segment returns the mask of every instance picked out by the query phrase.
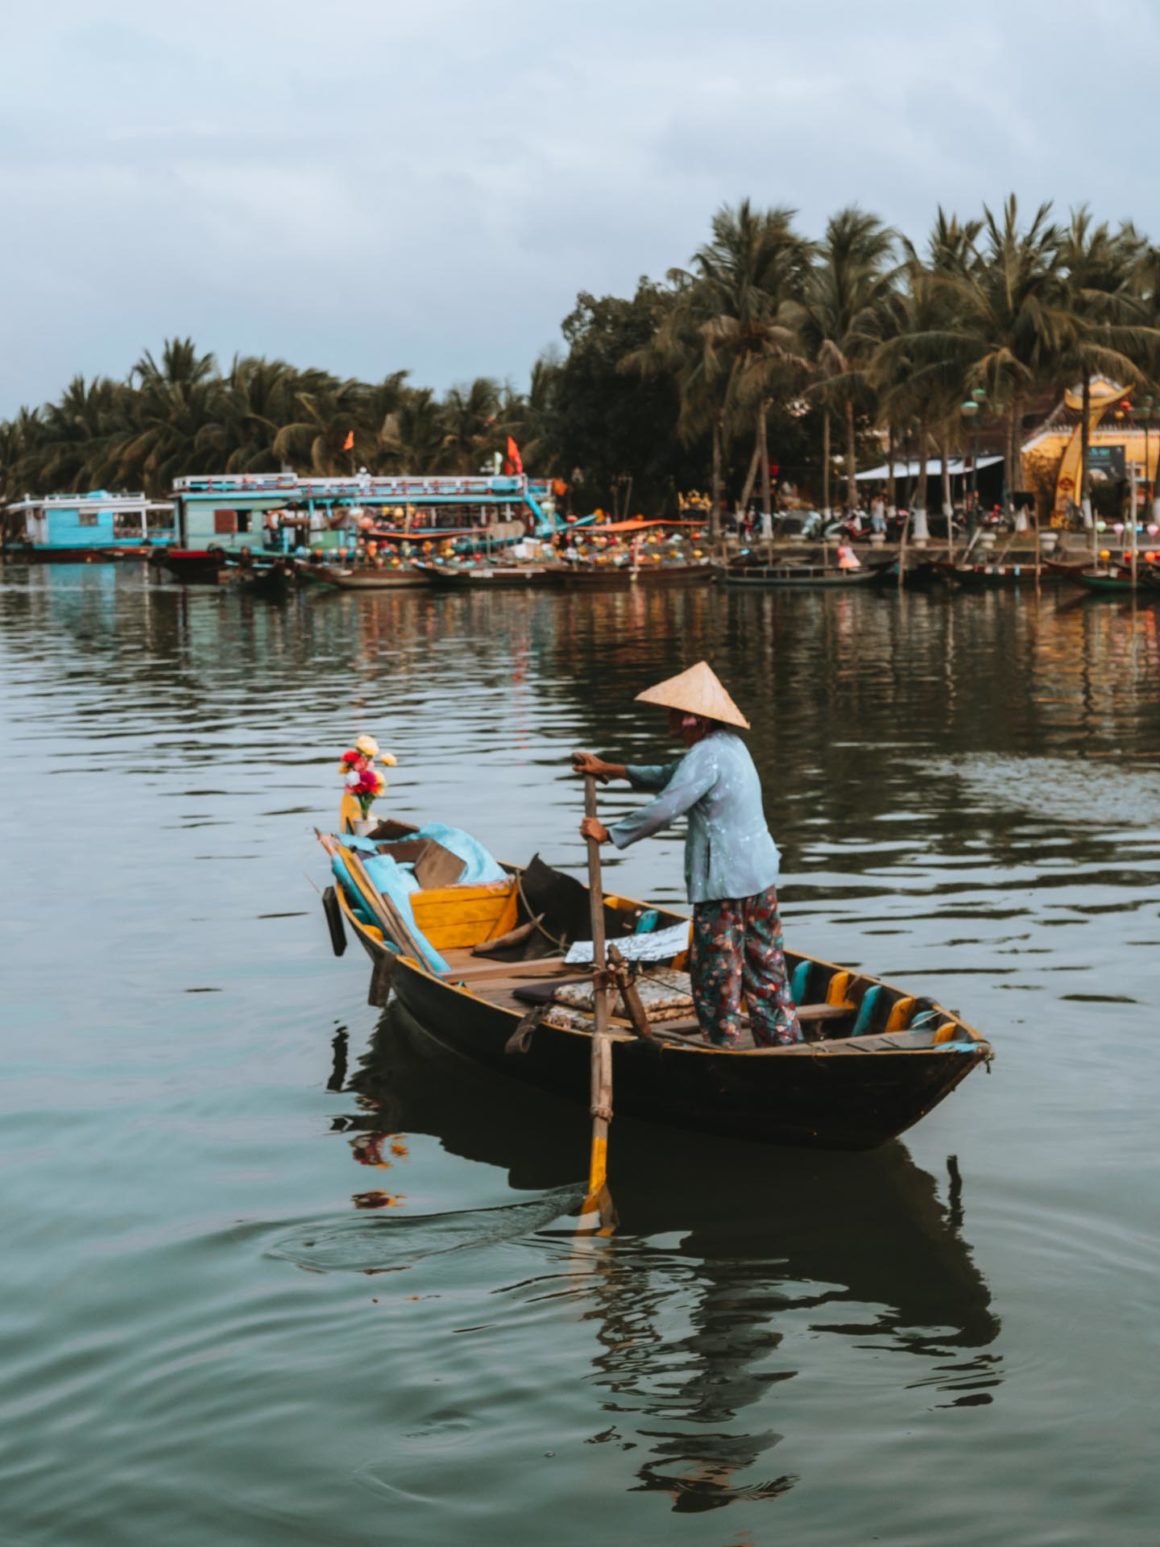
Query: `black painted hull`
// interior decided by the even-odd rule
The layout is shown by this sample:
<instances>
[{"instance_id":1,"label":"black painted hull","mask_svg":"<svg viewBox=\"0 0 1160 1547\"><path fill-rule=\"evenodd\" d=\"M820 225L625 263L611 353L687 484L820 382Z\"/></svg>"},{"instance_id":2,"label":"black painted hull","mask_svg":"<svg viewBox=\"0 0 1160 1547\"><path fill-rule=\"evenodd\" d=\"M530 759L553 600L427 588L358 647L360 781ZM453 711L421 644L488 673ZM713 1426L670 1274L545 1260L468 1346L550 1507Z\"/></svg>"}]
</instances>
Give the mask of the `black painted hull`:
<instances>
[{"instance_id":1,"label":"black painted hull","mask_svg":"<svg viewBox=\"0 0 1160 1547\"><path fill-rule=\"evenodd\" d=\"M984 1043L975 1051L911 1051L828 1054L818 1046L763 1052L730 1052L699 1046L617 1041L613 1048L615 1106L618 1113L687 1130L780 1145L859 1150L873 1149L911 1127L948 1094L989 1052ZM393 986L400 1003L434 1041L479 1064L541 1090L587 1103L591 1040L586 1033L539 1027L526 1053L507 1053L506 1046L520 1016L434 977L403 958L394 965ZM373 958L374 943L359 935Z\"/></svg>"},{"instance_id":2,"label":"black painted hull","mask_svg":"<svg viewBox=\"0 0 1160 1547\"><path fill-rule=\"evenodd\" d=\"M725 571L725 582L728 586L757 589L845 589L872 586L883 578L881 571L886 566L845 571L805 565L799 567L787 566L743 566Z\"/></svg>"},{"instance_id":3,"label":"black painted hull","mask_svg":"<svg viewBox=\"0 0 1160 1547\"><path fill-rule=\"evenodd\" d=\"M716 578L718 571L716 566L707 563L690 565L643 565L636 569L626 566L563 567L548 572L548 577L544 583L568 590L628 590L638 586L649 588L708 584Z\"/></svg>"}]
</instances>

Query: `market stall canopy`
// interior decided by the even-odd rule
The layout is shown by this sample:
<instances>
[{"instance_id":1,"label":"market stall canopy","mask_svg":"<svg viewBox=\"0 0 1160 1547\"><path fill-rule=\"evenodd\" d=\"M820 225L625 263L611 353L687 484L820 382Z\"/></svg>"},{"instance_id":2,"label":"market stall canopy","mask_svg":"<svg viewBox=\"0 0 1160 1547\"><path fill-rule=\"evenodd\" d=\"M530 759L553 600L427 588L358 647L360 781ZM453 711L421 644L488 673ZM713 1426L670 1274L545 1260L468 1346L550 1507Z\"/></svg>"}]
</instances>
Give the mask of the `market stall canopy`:
<instances>
[{"instance_id":1,"label":"market stall canopy","mask_svg":"<svg viewBox=\"0 0 1160 1547\"><path fill-rule=\"evenodd\" d=\"M856 473L856 481L885 481L890 475L889 463ZM948 459L948 470L951 478L969 475L972 470L971 460L962 458ZM896 479L916 476L920 470L919 461L894 462L894 475ZM977 461L977 468L982 469L1003 462L1002 456L980 456ZM929 459L926 464L927 477L941 476L941 459Z\"/></svg>"}]
</instances>

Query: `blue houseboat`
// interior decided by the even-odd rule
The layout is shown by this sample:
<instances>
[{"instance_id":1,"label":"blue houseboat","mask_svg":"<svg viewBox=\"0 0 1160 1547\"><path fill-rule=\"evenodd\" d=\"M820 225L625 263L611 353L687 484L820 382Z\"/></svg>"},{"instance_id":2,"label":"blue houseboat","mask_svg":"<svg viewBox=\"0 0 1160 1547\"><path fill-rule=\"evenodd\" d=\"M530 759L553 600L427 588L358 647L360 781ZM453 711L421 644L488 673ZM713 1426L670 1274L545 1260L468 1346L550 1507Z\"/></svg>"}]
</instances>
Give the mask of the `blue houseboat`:
<instances>
[{"instance_id":1,"label":"blue houseboat","mask_svg":"<svg viewBox=\"0 0 1160 1547\"><path fill-rule=\"evenodd\" d=\"M361 539L418 541L481 535L497 541L513 540L527 533L548 534L554 527L554 513L547 486L534 484L524 475L371 477L365 470L348 477L310 477L288 473L249 475L191 476L176 480L177 541L162 560L170 573L185 580L208 578L216 552L235 557L247 548L255 557L318 550L331 553L354 548Z\"/></svg>"},{"instance_id":2,"label":"blue houseboat","mask_svg":"<svg viewBox=\"0 0 1160 1547\"><path fill-rule=\"evenodd\" d=\"M84 493L27 496L0 509L0 544L6 557L45 562L86 562L131 557L147 557L168 547L174 541L175 505L150 499L143 494L111 494L103 490Z\"/></svg>"}]
</instances>

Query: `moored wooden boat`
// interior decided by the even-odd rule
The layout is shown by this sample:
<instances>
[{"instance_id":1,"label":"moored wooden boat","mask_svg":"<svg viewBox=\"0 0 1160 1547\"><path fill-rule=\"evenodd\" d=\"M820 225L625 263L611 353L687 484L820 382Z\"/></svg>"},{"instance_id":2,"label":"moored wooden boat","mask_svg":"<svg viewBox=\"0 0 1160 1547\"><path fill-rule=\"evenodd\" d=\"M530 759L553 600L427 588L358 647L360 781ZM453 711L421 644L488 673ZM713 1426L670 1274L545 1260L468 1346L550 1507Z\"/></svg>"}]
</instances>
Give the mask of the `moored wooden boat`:
<instances>
[{"instance_id":1,"label":"moored wooden boat","mask_svg":"<svg viewBox=\"0 0 1160 1547\"><path fill-rule=\"evenodd\" d=\"M381 590L407 588L427 588L427 578L414 566L383 567L365 566L353 568L323 563L313 562L301 565L302 572L306 578L331 588L349 590Z\"/></svg>"},{"instance_id":2,"label":"moored wooden boat","mask_svg":"<svg viewBox=\"0 0 1160 1547\"><path fill-rule=\"evenodd\" d=\"M222 549L187 550L172 548L158 554L154 561L181 584L219 584L228 568L226 555Z\"/></svg>"},{"instance_id":3,"label":"moored wooden boat","mask_svg":"<svg viewBox=\"0 0 1160 1547\"><path fill-rule=\"evenodd\" d=\"M1081 583L1080 578L1083 571L1090 566L1090 557L1086 557L1068 559L1043 557L1043 567L1064 582Z\"/></svg>"},{"instance_id":4,"label":"moored wooden boat","mask_svg":"<svg viewBox=\"0 0 1160 1547\"><path fill-rule=\"evenodd\" d=\"M417 561L414 566L433 588L448 590L491 590L499 588L521 588L551 583L551 570L555 567L539 563L497 562L438 564L427 561Z\"/></svg>"},{"instance_id":5,"label":"moored wooden boat","mask_svg":"<svg viewBox=\"0 0 1160 1547\"><path fill-rule=\"evenodd\" d=\"M294 559L286 558L254 566L239 566L237 580L246 593L268 600L279 601L285 600L302 582Z\"/></svg>"},{"instance_id":6,"label":"moored wooden boat","mask_svg":"<svg viewBox=\"0 0 1160 1547\"><path fill-rule=\"evenodd\" d=\"M586 590L623 590L636 586L655 587L670 587L711 583L718 573L718 567L709 561L697 562L650 563L617 565L581 562L565 563L548 571L544 583L565 589Z\"/></svg>"},{"instance_id":7,"label":"moored wooden boat","mask_svg":"<svg viewBox=\"0 0 1160 1547\"><path fill-rule=\"evenodd\" d=\"M1144 594L1154 600L1160 593L1160 567L1142 562L1138 565L1134 579L1129 565L1117 565L1112 567L1090 566L1080 569L1074 578L1093 594L1107 596L1127 596Z\"/></svg>"},{"instance_id":8,"label":"moored wooden boat","mask_svg":"<svg viewBox=\"0 0 1160 1547\"><path fill-rule=\"evenodd\" d=\"M691 1016L658 1020L643 1040L623 1017L612 1022L616 1111L686 1129L781 1144L853 1149L871 1149L911 1127L992 1053L988 1044L953 1012L864 974L792 952L786 954L808 1040L791 1047L720 1049L705 1042ZM582 1102L587 1099L592 1023L582 1009L565 1010L552 999L586 981L586 969L567 965L562 949L587 905L587 888L562 876L564 902L542 880L548 869L535 861L527 868L504 867L508 879L483 886L436 886L410 895L413 921L442 962L434 967L412 945L392 936L359 893L366 881L339 865L326 899L333 944L339 950L345 927L351 929L373 962L372 1001L385 1002L388 981L401 1004L437 1042L470 1060L540 1089ZM605 894L609 939L623 946L647 915L661 928L684 923L680 915ZM682 966L680 953L642 971L637 985L650 988ZM551 954L519 956L537 939ZM400 841L397 830L377 845L383 854Z\"/></svg>"},{"instance_id":9,"label":"moored wooden boat","mask_svg":"<svg viewBox=\"0 0 1160 1547\"><path fill-rule=\"evenodd\" d=\"M833 565L783 561L770 564L742 563L729 565L724 572L725 583L731 587L815 589L847 588L871 585L882 578L881 572L893 561L875 567L867 566L856 569L840 569Z\"/></svg>"},{"instance_id":10,"label":"moored wooden boat","mask_svg":"<svg viewBox=\"0 0 1160 1547\"><path fill-rule=\"evenodd\" d=\"M943 577L965 587L987 589L1036 586L1037 574L1034 562L948 561L936 561ZM1055 583L1064 578L1064 570L1060 567L1049 566L1045 560L1040 567L1038 578L1040 584Z\"/></svg>"}]
</instances>

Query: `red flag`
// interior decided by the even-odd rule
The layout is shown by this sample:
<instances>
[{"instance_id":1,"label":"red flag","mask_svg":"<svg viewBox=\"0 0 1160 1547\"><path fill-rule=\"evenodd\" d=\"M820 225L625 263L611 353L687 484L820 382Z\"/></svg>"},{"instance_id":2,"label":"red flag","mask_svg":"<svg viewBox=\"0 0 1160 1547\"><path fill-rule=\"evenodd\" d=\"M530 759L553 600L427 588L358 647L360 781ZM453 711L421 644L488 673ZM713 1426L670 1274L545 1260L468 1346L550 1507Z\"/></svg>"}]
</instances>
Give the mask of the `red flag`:
<instances>
[{"instance_id":1,"label":"red flag","mask_svg":"<svg viewBox=\"0 0 1160 1547\"><path fill-rule=\"evenodd\" d=\"M347 451L351 451L354 447L355 438L353 430L349 430L344 441L342 450Z\"/></svg>"},{"instance_id":2,"label":"red flag","mask_svg":"<svg viewBox=\"0 0 1160 1547\"><path fill-rule=\"evenodd\" d=\"M524 473L523 464L519 448L514 438L508 435L506 446L506 456L513 472L518 475Z\"/></svg>"}]
</instances>

